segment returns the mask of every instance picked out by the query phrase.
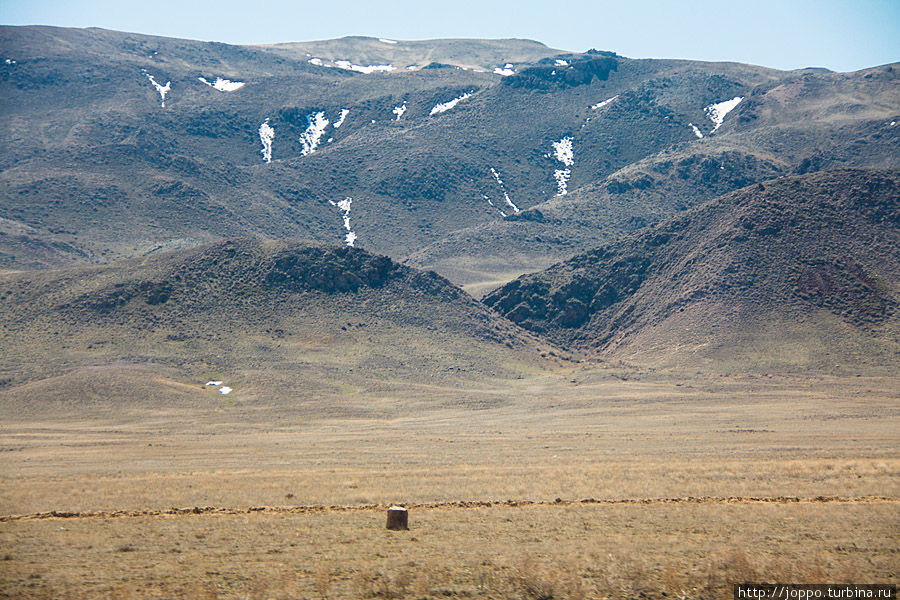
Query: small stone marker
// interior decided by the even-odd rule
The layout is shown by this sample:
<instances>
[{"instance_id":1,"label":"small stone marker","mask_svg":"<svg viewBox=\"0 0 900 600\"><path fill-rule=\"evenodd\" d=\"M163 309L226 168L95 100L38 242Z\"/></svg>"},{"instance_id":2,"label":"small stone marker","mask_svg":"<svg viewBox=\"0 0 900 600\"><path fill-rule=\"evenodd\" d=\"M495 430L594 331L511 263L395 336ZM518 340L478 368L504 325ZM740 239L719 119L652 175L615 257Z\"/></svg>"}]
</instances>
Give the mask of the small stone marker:
<instances>
[{"instance_id":1,"label":"small stone marker","mask_svg":"<svg viewBox=\"0 0 900 600\"><path fill-rule=\"evenodd\" d=\"M387 512L387 529L392 530L408 530L408 509L398 506L391 506Z\"/></svg>"}]
</instances>

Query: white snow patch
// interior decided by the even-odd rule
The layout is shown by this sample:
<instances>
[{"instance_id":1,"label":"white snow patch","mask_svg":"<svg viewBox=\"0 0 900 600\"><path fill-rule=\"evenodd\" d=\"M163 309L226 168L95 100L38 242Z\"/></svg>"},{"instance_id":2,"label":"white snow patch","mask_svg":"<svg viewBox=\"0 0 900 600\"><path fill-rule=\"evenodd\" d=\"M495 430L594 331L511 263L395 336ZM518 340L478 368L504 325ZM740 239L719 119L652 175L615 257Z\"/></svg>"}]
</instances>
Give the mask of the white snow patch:
<instances>
[{"instance_id":1,"label":"white snow patch","mask_svg":"<svg viewBox=\"0 0 900 600\"><path fill-rule=\"evenodd\" d=\"M737 96L732 99L713 104L705 107L704 111L708 117L715 125L711 132L716 131L723 123L726 115L736 107L743 99L743 97Z\"/></svg>"},{"instance_id":2,"label":"white snow patch","mask_svg":"<svg viewBox=\"0 0 900 600\"><path fill-rule=\"evenodd\" d=\"M308 126L306 130L300 135L300 141L302 145L301 155L306 156L314 152L318 146L326 128L329 123L324 112L320 111L307 116Z\"/></svg>"},{"instance_id":3,"label":"white snow patch","mask_svg":"<svg viewBox=\"0 0 900 600\"><path fill-rule=\"evenodd\" d=\"M225 395L229 394L229 393L234 390L230 387L223 385L223 381L208 381L203 387L217 387L220 394Z\"/></svg>"},{"instance_id":4,"label":"white snow patch","mask_svg":"<svg viewBox=\"0 0 900 600\"><path fill-rule=\"evenodd\" d=\"M571 169L558 169L554 171L554 177L556 180L558 188L557 196L563 196L567 194L567 187L568 181L571 175Z\"/></svg>"},{"instance_id":5,"label":"white snow patch","mask_svg":"<svg viewBox=\"0 0 900 600\"><path fill-rule=\"evenodd\" d=\"M261 151L260 151L266 163L271 163L272 149L272 145L275 134L274 128L269 125L269 118L266 118L264 122L260 125L258 132L263 147Z\"/></svg>"},{"instance_id":6,"label":"white snow patch","mask_svg":"<svg viewBox=\"0 0 900 600\"><path fill-rule=\"evenodd\" d=\"M494 68L493 73L503 76L511 76L515 74L515 69L514 71L513 65L508 63L503 67L498 67Z\"/></svg>"},{"instance_id":7,"label":"white snow patch","mask_svg":"<svg viewBox=\"0 0 900 600\"><path fill-rule=\"evenodd\" d=\"M566 167L570 167L574 164L573 139L569 136L563 138L559 141L552 144L554 149L555 157L558 161L562 162Z\"/></svg>"},{"instance_id":8,"label":"white snow patch","mask_svg":"<svg viewBox=\"0 0 900 600\"><path fill-rule=\"evenodd\" d=\"M555 59L555 65L558 66L562 67L569 66L569 63L565 60L559 59Z\"/></svg>"},{"instance_id":9,"label":"white snow patch","mask_svg":"<svg viewBox=\"0 0 900 600\"><path fill-rule=\"evenodd\" d=\"M308 60L308 62L316 66L324 66L324 65L323 61L319 58L312 58Z\"/></svg>"},{"instance_id":10,"label":"white snow patch","mask_svg":"<svg viewBox=\"0 0 900 600\"><path fill-rule=\"evenodd\" d=\"M520 209L514 204L510 198L503 182L500 176L496 170L491 166L490 170L493 176L499 185L504 196L504 199L507 205L512 208L515 213L519 213Z\"/></svg>"},{"instance_id":11,"label":"white snow patch","mask_svg":"<svg viewBox=\"0 0 900 600\"><path fill-rule=\"evenodd\" d=\"M233 81L219 77L216 78L215 82L211 83L203 77L198 77L198 80L207 85L223 92L230 92L235 91L243 87L246 84L243 82Z\"/></svg>"},{"instance_id":12,"label":"white snow patch","mask_svg":"<svg viewBox=\"0 0 900 600\"><path fill-rule=\"evenodd\" d=\"M418 70L420 67L417 65L408 65L406 68L406 69L411 71Z\"/></svg>"},{"instance_id":13,"label":"white snow patch","mask_svg":"<svg viewBox=\"0 0 900 600\"><path fill-rule=\"evenodd\" d=\"M344 60L335 60L335 66L342 69L354 71L366 74L370 74L374 72L390 72L396 69L391 64L386 65L372 65L364 66L352 64L350 61Z\"/></svg>"},{"instance_id":14,"label":"white snow patch","mask_svg":"<svg viewBox=\"0 0 900 600\"><path fill-rule=\"evenodd\" d=\"M483 199L487 201L490 206L498 211L504 218L508 216L504 211L495 206L491 199L485 194L482 193L482 195Z\"/></svg>"},{"instance_id":15,"label":"white snow patch","mask_svg":"<svg viewBox=\"0 0 900 600\"><path fill-rule=\"evenodd\" d=\"M343 200L336 203L330 200L328 201L332 206L336 206L342 213L343 226L347 233L345 235L345 243L349 246L353 246L357 238L356 234L352 231L350 223L350 214L352 203L352 198L348 197Z\"/></svg>"},{"instance_id":16,"label":"white snow patch","mask_svg":"<svg viewBox=\"0 0 900 600\"><path fill-rule=\"evenodd\" d=\"M617 99L619 95L616 95L591 106L590 108L593 110L597 110L604 107L608 105Z\"/></svg>"},{"instance_id":17,"label":"white snow patch","mask_svg":"<svg viewBox=\"0 0 900 600\"><path fill-rule=\"evenodd\" d=\"M552 144L554 151L553 158L562 163L567 168L563 169L558 169L554 171L554 177L557 183L557 196L563 196L567 194L567 185L571 175L571 168L574 163L573 139L568 135L559 141Z\"/></svg>"},{"instance_id":18,"label":"white snow patch","mask_svg":"<svg viewBox=\"0 0 900 600\"><path fill-rule=\"evenodd\" d=\"M392 113L396 115L396 121L399 121L403 114L406 112L407 108L405 101L401 106L397 106L392 109Z\"/></svg>"},{"instance_id":19,"label":"white snow patch","mask_svg":"<svg viewBox=\"0 0 900 600\"><path fill-rule=\"evenodd\" d=\"M8 65L17 64L17 61L14 60L9 58L6 58L4 62Z\"/></svg>"},{"instance_id":20,"label":"white snow patch","mask_svg":"<svg viewBox=\"0 0 900 600\"><path fill-rule=\"evenodd\" d=\"M171 85L169 81L163 86L156 82L154 76L147 73L145 73L147 77L152 84L156 89L160 95L161 99L161 107L165 107L165 99L166 95L171 89Z\"/></svg>"},{"instance_id":21,"label":"white snow patch","mask_svg":"<svg viewBox=\"0 0 900 600\"><path fill-rule=\"evenodd\" d=\"M438 104L433 107L430 112L430 115L434 115L436 114L443 113L453 108L460 102L472 96L472 93L465 93L458 97L443 103Z\"/></svg>"},{"instance_id":22,"label":"white snow patch","mask_svg":"<svg viewBox=\"0 0 900 600\"><path fill-rule=\"evenodd\" d=\"M697 126L696 127L693 123L689 123L689 126L692 128L693 132L697 137L697 138L701 139L704 137L702 133Z\"/></svg>"},{"instance_id":23,"label":"white snow patch","mask_svg":"<svg viewBox=\"0 0 900 600\"><path fill-rule=\"evenodd\" d=\"M349 113L349 109L342 109L339 118L333 123L333 127L336 129L340 127L344 122L346 118Z\"/></svg>"},{"instance_id":24,"label":"white snow patch","mask_svg":"<svg viewBox=\"0 0 900 600\"><path fill-rule=\"evenodd\" d=\"M896 121L892 121L890 124L890 127L894 127L896 125Z\"/></svg>"},{"instance_id":25,"label":"white snow patch","mask_svg":"<svg viewBox=\"0 0 900 600\"><path fill-rule=\"evenodd\" d=\"M379 38L379 41L383 43L390 44L396 44L399 43L395 40L387 39L383 38Z\"/></svg>"}]
</instances>

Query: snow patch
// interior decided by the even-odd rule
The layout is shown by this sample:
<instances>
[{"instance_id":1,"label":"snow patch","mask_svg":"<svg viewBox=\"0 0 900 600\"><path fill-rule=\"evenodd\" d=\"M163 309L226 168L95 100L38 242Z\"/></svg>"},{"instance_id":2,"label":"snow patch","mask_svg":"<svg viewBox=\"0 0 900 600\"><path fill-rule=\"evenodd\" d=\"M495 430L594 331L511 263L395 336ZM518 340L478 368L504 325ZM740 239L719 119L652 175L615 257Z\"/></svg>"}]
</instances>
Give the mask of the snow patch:
<instances>
[{"instance_id":1,"label":"snow patch","mask_svg":"<svg viewBox=\"0 0 900 600\"><path fill-rule=\"evenodd\" d=\"M300 135L300 141L302 146L301 155L306 156L314 152L318 146L326 128L329 123L324 112L320 111L307 116L308 126L306 130Z\"/></svg>"},{"instance_id":2,"label":"snow patch","mask_svg":"<svg viewBox=\"0 0 900 600\"><path fill-rule=\"evenodd\" d=\"M227 92L235 91L243 87L246 84L243 82L233 81L219 77L216 78L215 82L211 83L203 77L198 77L198 80L207 85L220 91Z\"/></svg>"},{"instance_id":3,"label":"snow patch","mask_svg":"<svg viewBox=\"0 0 900 600\"><path fill-rule=\"evenodd\" d=\"M702 133L697 126L696 127L693 123L689 123L689 125L692 129L694 134L696 135L698 139L702 139L704 137Z\"/></svg>"},{"instance_id":4,"label":"snow patch","mask_svg":"<svg viewBox=\"0 0 900 600\"><path fill-rule=\"evenodd\" d=\"M506 63L503 67L496 67L493 71L493 73L503 76L511 76L515 74L514 66L510 63Z\"/></svg>"},{"instance_id":5,"label":"snow patch","mask_svg":"<svg viewBox=\"0 0 900 600\"><path fill-rule=\"evenodd\" d=\"M342 213L343 226L346 231L345 238L345 242L347 246L353 246L357 238L356 234L352 231L350 223L350 214L352 203L352 198L348 197L343 200L336 203L330 200L328 201L332 206L336 206Z\"/></svg>"},{"instance_id":6,"label":"snow patch","mask_svg":"<svg viewBox=\"0 0 900 600\"><path fill-rule=\"evenodd\" d=\"M563 169L558 169L554 171L554 177L557 183L557 196L563 196L567 194L567 188L568 182L571 176L571 168L574 163L573 139L569 135L552 144L554 151L553 158L562 163L567 168Z\"/></svg>"},{"instance_id":7,"label":"snow patch","mask_svg":"<svg viewBox=\"0 0 900 600\"><path fill-rule=\"evenodd\" d=\"M390 44L396 44L399 43L395 40L387 39L383 38L379 38L379 41L383 43Z\"/></svg>"},{"instance_id":8,"label":"snow patch","mask_svg":"<svg viewBox=\"0 0 900 600\"><path fill-rule=\"evenodd\" d=\"M714 127L711 132L716 131L723 123L726 115L736 107L743 99L743 97L737 96L732 99L710 105L704 108L704 111L710 120L714 123Z\"/></svg>"},{"instance_id":9,"label":"snow patch","mask_svg":"<svg viewBox=\"0 0 900 600\"><path fill-rule=\"evenodd\" d=\"M323 61L319 58L312 58L308 60L308 62L316 66L324 66L324 65Z\"/></svg>"},{"instance_id":10,"label":"snow patch","mask_svg":"<svg viewBox=\"0 0 900 600\"><path fill-rule=\"evenodd\" d=\"M4 62L5 62L6 65L10 65L17 64L17 61L14 60L9 58L6 58Z\"/></svg>"},{"instance_id":11,"label":"snow patch","mask_svg":"<svg viewBox=\"0 0 900 600\"><path fill-rule=\"evenodd\" d=\"M555 65L558 66L562 67L569 66L569 63L565 60L559 59L555 59Z\"/></svg>"},{"instance_id":12,"label":"snow patch","mask_svg":"<svg viewBox=\"0 0 900 600\"><path fill-rule=\"evenodd\" d=\"M223 385L223 381L208 381L203 387L217 387L220 394L227 395L234 390L230 387Z\"/></svg>"},{"instance_id":13,"label":"snow patch","mask_svg":"<svg viewBox=\"0 0 900 600\"><path fill-rule=\"evenodd\" d=\"M487 195L482 193L482 195L483 199L487 201L490 206L498 211L504 218L508 216L504 211L496 207L492 201Z\"/></svg>"},{"instance_id":14,"label":"snow patch","mask_svg":"<svg viewBox=\"0 0 900 600\"><path fill-rule=\"evenodd\" d=\"M555 158L567 167L571 167L574 164L573 139L569 136L563 138L559 141L552 144L554 149Z\"/></svg>"},{"instance_id":15,"label":"snow patch","mask_svg":"<svg viewBox=\"0 0 900 600\"><path fill-rule=\"evenodd\" d=\"M161 99L161 107L165 107L165 98L168 92L171 91L171 85L169 81L163 86L156 82L155 77L148 73L144 73L160 95Z\"/></svg>"},{"instance_id":16,"label":"snow patch","mask_svg":"<svg viewBox=\"0 0 900 600\"><path fill-rule=\"evenodd\" d=\"M509 196L504 184L500 176L496 170L492 166L490 170L494 178L497 182L500 188L503 193L504 199L507 205L513 209L514 213L518 214L520 210L512 201Z\"/></svg>"},{"instance_id":17,"label":"snow patch","mask_svg":"<svg viewBox=\"0 0 900 600\"><path fill-rule=\"evenodd\" d=\"M275 134L274 128L269 125L269 118L266 118L264 122L260 125L258 132L263 147L261 151L260 151L266 163L271 163L272 149L272 145Z\"/></svg>"},{"instance_id":18,"label":"snow patch","mask_svg":"<svg viewBox=\"0 0 900 600\"><path fill-rule=\"evenodd\" d=\"M337 129L343 124L346 118L349 113L349 109L342 109L338 119L333 123L333 128Z\"/></svg>"},{"instance_id":19,"label":"snow patch","mask_svg":"<svg viewBox=\"0 0 900 600\"><path fill-rule=\"evenodd\" d=\"M890 127L894 127L896 125L896 121L892 121L890 124Z\"/></svg>"},{"instance_id":20,"label":"snow patch","mask_svg":"<svg viewBox=\"0 0 900 600\"><path fill-rule=\"evenodd\" d=\"M571 175L571 169L558 169L554 171L554 177L557 183L558 190L557 192L557 196L562 196L566 195L568 191L567 188L568 181Z\"/></svg>"},{"instance_id":21,"label":"snow patch","mask_svg":"<svg viewBox=\"0 0 900 600\"><path fill-rule=\"evenodd\" d=\"M434 115L436 114L443 113L453 108L460 102L467 99L473 95L470 93L465 93L458 97L443 103L438 104L433 107L430 112L430 115Z\"/></svg>"},{"instance_id":22,"label":"snow patch","mask_svg":"<svg viewBox=\"0 0 900 600\"><path fill-rule=\"evenodd\" d=\"M407 108L405 101L401 106L397 106L392 109L392 113L396 115L396 121L399 121L402 115L406 112Z\"/></svg>"},{"instance_id":23,"label":"snow patch","mask_svg":"<svg viewBox=\"0 0 900 600\"><path fill-rule=\"evenodd\" d=\"M604 107L608 105L614 101L620 96L616 95L591 106L590 108L593 110L597 110Z\"/></svg>"},{"instance_id":24,"label":"snow patch","mask_svg":"<svg viewBox=\"0 0 900 600\"><path fill-rule=\"evenodd\" d=\"M352 64L350 61L344 60L338 60L334 62L336 67L346 70L349 70L366 74L370 74L374 72L390 72L396 69L391 64L386 65L372 65L364 66Z\"/></svg>"}]
</instances>

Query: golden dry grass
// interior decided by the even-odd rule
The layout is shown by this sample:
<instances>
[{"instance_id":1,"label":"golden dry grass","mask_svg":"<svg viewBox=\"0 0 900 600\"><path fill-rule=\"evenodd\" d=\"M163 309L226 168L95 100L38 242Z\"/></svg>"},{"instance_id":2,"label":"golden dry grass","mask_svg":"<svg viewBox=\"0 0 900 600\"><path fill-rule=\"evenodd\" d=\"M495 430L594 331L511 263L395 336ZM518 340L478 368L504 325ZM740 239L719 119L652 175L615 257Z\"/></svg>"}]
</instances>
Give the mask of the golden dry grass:
<instances>
[{"instance_id":1,"label":"golden dry grass","mask_svg":"<svg viewBox=\"0 0 900 600\"><path fill-rule=\"evenodd\" d=\"M453 597L520 598L726 597L729 583L742 578L799 581L898 581L900 458L897 445L897 381L886 378L812 379L705 377L678 380L580 368L522 382L509 389L426 390L412 387L406 398L392 390L363 393L345 400L383 418L335 418L281 405L126 411L104 417L6 421L0 437L0 515L63 511L136 510L215 506L232 509L230 513L4 521L0 531L0 597L419 598ZM247 507L452 502L461 500L502 502L489 507L414 507L409 534L385 532L383 509L246 512ZM889 498L880 502L746 504L742 503L580 504L553 500L663 498L693 496L820 496ZM507 500L543 501L549 504L508 506Z\"/></svg>"},{"instance_id":2,"label":"golden dry grass","mask_svg":"<svg viewBox=\"0 0 900 600\"><path fill-rule=\"evenodd\" d=\"M288 598L425 598L448 597L523 598L674 597L728 598L731 582L744 580L835 581L896 581L898 576L895 552L900 519L896 503L875 504L671 505L592 506L588 505L426 509L411 512L411 532L385 531L383 511L318 512L293 515L261 514L95 519L55 519L8 523L3 525L5 592L24 597L151 597Z\"/></svg>"}]
</instances>

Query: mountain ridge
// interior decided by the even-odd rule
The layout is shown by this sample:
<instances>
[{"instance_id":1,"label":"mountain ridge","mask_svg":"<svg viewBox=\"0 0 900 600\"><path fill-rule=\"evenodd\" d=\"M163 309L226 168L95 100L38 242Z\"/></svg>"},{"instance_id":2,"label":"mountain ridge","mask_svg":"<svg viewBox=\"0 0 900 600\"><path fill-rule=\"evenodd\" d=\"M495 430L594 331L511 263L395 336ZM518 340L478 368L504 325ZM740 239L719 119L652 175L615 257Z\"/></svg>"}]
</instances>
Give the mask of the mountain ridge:
<instances>
[{"instance_id":1,"label":"mountain ridge","mask_svg":"<svg viewBox=\"0 0 900 600\"><path fill-rule=\"evenodd\" d=\"M817 350L808 338L803 344L811 354L802 360L788 353L763 352L769 359L753 359L779 368L822 367L830 360L856 364L875 360L894 366L900 359L896 338L900 293L900 171L844 170L787 177L754 184L537 273L521 277L485 297L485 302L518 324L567 346L621 359L678 363L701 362L728 347L735 356L746 355L746 346L776 347L801 334L810 339L821 333ZM776 339L754 340L754 331L772 328L777 321L785 338L779 342L777 328L770 330ZM877 359L865 354L878 346Z\"/></svg>"}]
</instances>

